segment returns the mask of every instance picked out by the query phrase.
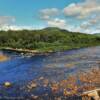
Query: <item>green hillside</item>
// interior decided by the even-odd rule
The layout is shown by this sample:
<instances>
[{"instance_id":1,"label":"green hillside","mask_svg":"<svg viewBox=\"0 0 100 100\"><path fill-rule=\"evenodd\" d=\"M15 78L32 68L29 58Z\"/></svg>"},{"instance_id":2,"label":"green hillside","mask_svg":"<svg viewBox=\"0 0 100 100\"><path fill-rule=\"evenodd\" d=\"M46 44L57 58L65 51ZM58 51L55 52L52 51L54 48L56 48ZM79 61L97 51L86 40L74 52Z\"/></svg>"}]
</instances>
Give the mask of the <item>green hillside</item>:
<instances>
[{"instance_id":1,"label":"green hillside","mask_svg":"<svg viewBox=\"0 0 100 100\"><path fill-rule=\"evenodd\" d=\"M100 36L100 33L97 33L94 35L99 36Z\"/></svg>"},{"instance_id":2,"label":"green hillside","mask_svg":"<svg viewBox=\"0 0 100 100\"><path fill-rule=\"evenodd\" d=\"M0 31L0 45L1 49L3 47L22 48L25 49L29 49L33 50L33 49L41 51L46 51L50 50L55 51L67 50L69 49L85 47L90 46L100 45L100 37L99 37L95 35L86 34L74 32L70 32L65 30L62 30L58 28L49 28L51 27L40 30L28 31L29 30L15 31L10 31L12 30L6 31Z\"/></svg>"}]
</instances>

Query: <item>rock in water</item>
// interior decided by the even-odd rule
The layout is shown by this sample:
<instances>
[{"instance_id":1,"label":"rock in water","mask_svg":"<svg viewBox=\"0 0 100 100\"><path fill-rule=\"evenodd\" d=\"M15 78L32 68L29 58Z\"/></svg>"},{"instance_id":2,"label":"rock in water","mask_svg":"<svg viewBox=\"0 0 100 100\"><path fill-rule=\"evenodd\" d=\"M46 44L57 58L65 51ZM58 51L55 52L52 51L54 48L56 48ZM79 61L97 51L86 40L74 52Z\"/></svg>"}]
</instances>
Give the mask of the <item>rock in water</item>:
<instances>
[{"instance_id":1,"label":"rock in water","mask_svg":"<svg viewBox=\"0 0 100 100\"><path fill-rule=\"evenodd\" d=\"M12 84L9 82L5 82L4 85L6 87L11 87Z\"/></svg>"},{"instance_id":2,"label":"rock in water","mask_svg":"<svg viewBox=\"0 0 100 100\"><path fill-rule=\"evenodd\" d=\"M30 90L37 87L37 83L32 81L31 83L27 85L28 89L30 89Z\"/></svg>"}]
</instances>

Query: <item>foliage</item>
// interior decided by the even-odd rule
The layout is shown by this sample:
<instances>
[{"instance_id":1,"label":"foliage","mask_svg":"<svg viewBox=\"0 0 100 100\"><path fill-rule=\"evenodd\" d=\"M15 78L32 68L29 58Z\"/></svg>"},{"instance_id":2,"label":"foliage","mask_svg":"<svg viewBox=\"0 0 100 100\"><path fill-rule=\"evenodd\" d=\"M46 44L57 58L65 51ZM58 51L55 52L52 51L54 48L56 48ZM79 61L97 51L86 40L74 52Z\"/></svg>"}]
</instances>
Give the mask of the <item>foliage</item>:
<instances>
[{"instance_id":1,"label":"foliage","mask_svg":"<svg viewBox=\"0 0 100 100\"><path fill-rule=\"evenodd\" d=\"M0 31L0 47L7 47L18 48L33 49L43 51L43 52L46 51L50 50L55 51L66 50L74 48L86 47L89 46L100 45L100 37L94 35L79 33L75 32L71 32L64 30L63 30L56 28L45 28L47 29L37 30L32 31L34 30L27 31L29 30L15 31L10 30L8 31Z\"/></svg>"}]
</instances>

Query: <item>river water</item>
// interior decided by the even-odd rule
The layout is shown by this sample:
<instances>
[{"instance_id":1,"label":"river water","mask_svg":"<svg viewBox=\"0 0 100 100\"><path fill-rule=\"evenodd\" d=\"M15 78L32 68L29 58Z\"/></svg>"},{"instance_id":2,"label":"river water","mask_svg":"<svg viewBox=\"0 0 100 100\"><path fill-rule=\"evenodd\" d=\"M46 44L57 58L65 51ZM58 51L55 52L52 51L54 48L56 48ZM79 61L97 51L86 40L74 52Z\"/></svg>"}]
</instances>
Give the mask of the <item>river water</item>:
<instances>
[{"instance_id":1,"label":"river water","mask_svg":"<svg viewBox=\"0 0 100 100\"><path fill-rule=\"evenodd\" d=\"M52 53L48 55L44 55L30 56L23 56L19 54L14 52L0 51L0 53L1 53L10 57L10 59L6 61L0 62L0 96L12 96L10 95L18 96L19 94L22 95L20 89L18 92L14 92L18 89L14 89L18 86L18 87L22 87L26 84L32 80L35 80L40 78L41 77L45 77L43 78L48 79L51 81L59 81L64 79L70 75L71 74L76 74L76 73L89 70L90 68L99 67L100 67L99 63L97 62L100 62L100 47L88 47L90 48L86 48L71 50L63 52ZM11 82L13 85L13 87L8 89L5 89L3 85L4 81L5 83L6 81ZM40 90L35 91L38 92L36 93L41 92ZM43 88L42 90L43 93Z\"/></svg>"}]
</instances>

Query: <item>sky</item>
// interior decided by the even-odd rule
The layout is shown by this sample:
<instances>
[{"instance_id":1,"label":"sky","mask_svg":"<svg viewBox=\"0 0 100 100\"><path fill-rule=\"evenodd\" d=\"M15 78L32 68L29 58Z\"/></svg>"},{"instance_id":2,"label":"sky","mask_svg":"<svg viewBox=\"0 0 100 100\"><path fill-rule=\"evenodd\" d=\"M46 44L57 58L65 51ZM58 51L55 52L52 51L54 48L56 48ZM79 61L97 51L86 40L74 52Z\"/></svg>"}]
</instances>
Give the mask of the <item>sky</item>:
<instances>
[{"instance_id":1,"label":"sky","mask_svg":"<svg viewBox=\"0 0 100 100\"><path fill-rule=\"evenodd\" d=\"M95 33L100 33L100 0L0 0L0 28L3 29L9 29L9 28L14 30L25 29L39 29L47 27L57 27L71 31L77 32L90 33L90 34Z\"/></svg>"}]
</instances>

